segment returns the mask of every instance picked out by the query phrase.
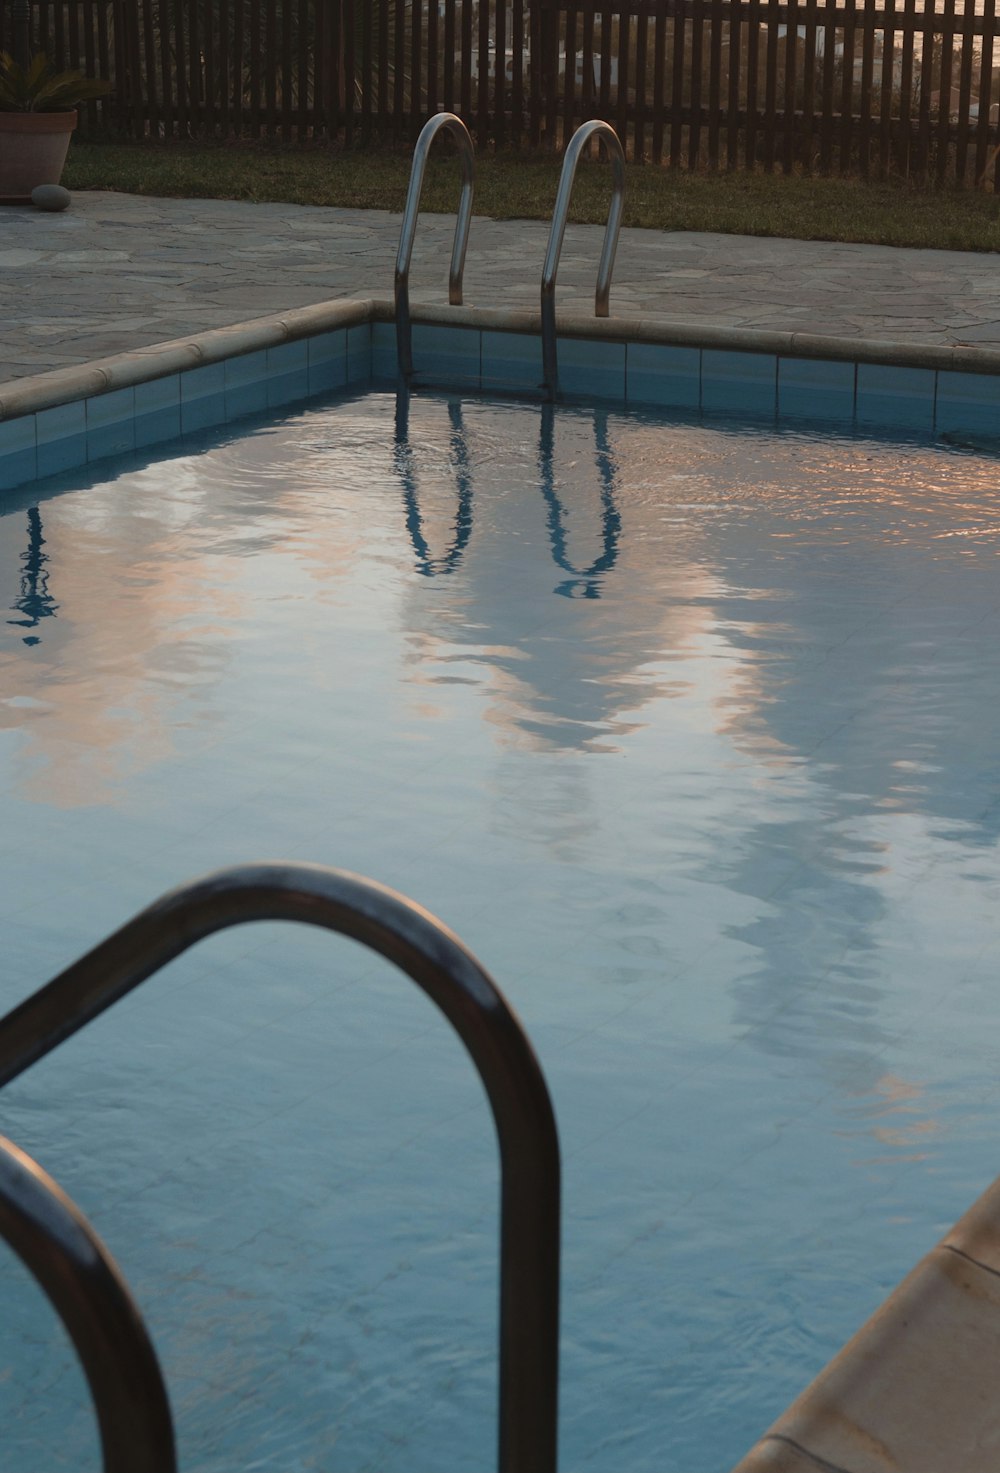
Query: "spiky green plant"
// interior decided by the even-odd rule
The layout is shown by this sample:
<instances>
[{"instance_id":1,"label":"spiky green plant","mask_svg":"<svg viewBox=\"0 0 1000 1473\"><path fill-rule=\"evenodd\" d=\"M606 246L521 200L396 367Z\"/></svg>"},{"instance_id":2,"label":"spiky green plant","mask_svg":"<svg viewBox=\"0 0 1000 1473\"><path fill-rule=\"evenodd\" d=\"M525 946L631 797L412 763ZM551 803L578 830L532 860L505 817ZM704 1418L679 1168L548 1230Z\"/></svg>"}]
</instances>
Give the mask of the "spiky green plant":
<instances>
[{"instance_id":1,"label":"spiky green plant","mask_svg":"<svg viewBox=\"0 0 1000 1473\"><path fill-rule=\"evenodd\" d=\"M25 69L8 53L0 53L0 112L54 112L73 111L79 103L107 96L112 86L106 81L88 78L78 71L58 72L43 53L36 53Z\"/></svg>"}]
</instances>

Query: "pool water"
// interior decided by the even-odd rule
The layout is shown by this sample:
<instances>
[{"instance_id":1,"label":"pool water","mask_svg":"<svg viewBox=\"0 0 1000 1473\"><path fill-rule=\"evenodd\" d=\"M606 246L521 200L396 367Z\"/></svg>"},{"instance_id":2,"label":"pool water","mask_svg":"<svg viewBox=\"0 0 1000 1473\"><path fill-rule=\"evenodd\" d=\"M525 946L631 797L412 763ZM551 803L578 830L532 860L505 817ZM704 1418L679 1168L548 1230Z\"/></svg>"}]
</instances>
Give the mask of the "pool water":
<instances>
[{"instance_id":1,"label":"pool water","mask_svg":"<svg viewBox=\"0 0 1000 1473\"><path fill-rule=\"evenodd\" d=\"M182 445L158 463L121 462L5 500L0 522L0 1004L9 1007L163 890L218 865L280 857L327 863L377 877L437 912L484 960L525 1022L551 1086L564 1148L562 1467L609 1473L723 1473L997 1172L1000 763L1000 461L993 452L533 405L374 395ZM247 926L196 948L3 1092L0 1129L39 1159L92 1218L132 1282L165 1363L187 1472L478 1473L495 1465L496 1154L489 1113L461 1045L413 985L352 944L301 928ZM98 1466L85 1388L52 1315L12 1260L3 1264L0 1405L8 1473Z\"/></svg>"}]
</instances>

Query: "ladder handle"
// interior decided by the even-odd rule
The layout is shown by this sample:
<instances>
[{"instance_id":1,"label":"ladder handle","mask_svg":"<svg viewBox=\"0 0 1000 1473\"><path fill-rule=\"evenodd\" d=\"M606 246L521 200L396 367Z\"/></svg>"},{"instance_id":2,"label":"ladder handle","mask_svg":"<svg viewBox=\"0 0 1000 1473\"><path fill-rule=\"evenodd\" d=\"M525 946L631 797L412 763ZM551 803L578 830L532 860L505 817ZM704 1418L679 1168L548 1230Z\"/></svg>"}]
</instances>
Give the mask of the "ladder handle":
<instances>
[{"instance_id":1,"label":"ladder handle","mask_svg":"<svg viewBox=\"0 0 1000 1473\"><path fill-rule=\"evenodd\" d=\"M76 1206L38 1164L9 1141L0 1136L0 1234L46 1294L71 1339L89 1385L98 1420L104 1473L176 1473L175 1445L170 1408L157 1358L139 1311L113 1258Z\"/></svg>"},{"instance_id":2,"label":"ladder handle","mask_svg":"<svg viewBox=\"0 0 1000 1473\"><path fill-rule=\"evenodd\" d=\"M544 379L549 395L553 398L558 389L555 306L555 286L576 170L582 150L596 136L603 142L612 167L612 194L595 290L595 317L609 316L610 286L623 213L625 182L625 157L617 134L608 122L595 119L584 123L575 131L566 148L551 225L541 284L541 303Z\"/></svg>"},{"instance_id":3,"label":"ladder handle","mask_svg":"<svg viewBox=\"0 0 1000 1473\"><path fill-rule=\"evenodd\" d=\"M5 1085L190 946L216 932L247 921L297 921L321 927L363 943L399 967L436 1003L465 1044L488 1095L497 1131L501 1164L499 1473L555 1473L557 1432L560 1169L558 1136L551 1101L539 1063L521 1025L491 977L455 935L427 911L375 881L320 865L275 863L223 869L166 894L0 1019L0 1087Z\"/></svg>"},{"instance_id":4,"label":"ladder handle","mask_svg":"<svg viewBox=\"0 0 1000 1473\"><path fill-rule=\"evenodd\" d=\"M475 166L473 142L467 128L456 114L445 112L434 115L422 129L415 146L396 262L394 286L398 357L401 375L408 380L413 373L409 295L409 271L427 159L434 139L441 130L450 132L458 144L461 174L461 192L449 276L449 305L460 306L463 301L463 273L472 212Z\"/></svg>"}]
</instances>

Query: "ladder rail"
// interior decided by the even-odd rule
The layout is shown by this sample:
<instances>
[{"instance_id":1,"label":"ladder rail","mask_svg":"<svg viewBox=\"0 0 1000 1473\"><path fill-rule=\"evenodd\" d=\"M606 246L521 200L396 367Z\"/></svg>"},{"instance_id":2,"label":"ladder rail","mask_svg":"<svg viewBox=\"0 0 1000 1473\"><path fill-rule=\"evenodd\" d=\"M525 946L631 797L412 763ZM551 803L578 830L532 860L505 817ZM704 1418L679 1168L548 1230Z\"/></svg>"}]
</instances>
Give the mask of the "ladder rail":
<instances>
[{"instance_id":1,"label":"ladder rail","mask_svg":"<svg viewBox=\"0 0 1000 1473\"><path fill-rule=\"evenodd\" d=\"M162 897L0 1019L0 1087L8 1083L193 944L221 930L249 921L299 921L360 941L401 969L438 1005L463 1042L485 1087L496 1126L501 1162L499 1378L499 1473L555 1473L557 1457L560 1177L559 1143L553 1108L541 1068L523 1028L492 978L452 932L419 906L374 881L323 866L275 862L219 870Z\"/></svg>"},{"instance_id":2,"label":"ladder rail","mask_svg":"<svg viewBox=\"0 0 1000 1473\"><path fill-rule=\"evenodd\" d=\"M422 190L430 148L440 131L448 131L455 139L459 150L461 189L449 275L449 305L462 306L464 266L472 214L475 168L474 146L466 125L456 114L444 112L435 115L424 125L415 146L395 268L394 289L397 349L400 373L406 381L412 376L412 328L409 304L409 274Z\"/></svg>"},{"instance_id":3,"label":"ladder rail","mask_svg":"<svg viewBox=\"0 0 1000 1473\"><path fill-rule=\"evenodd\" d=\"M551 224L541 283L541 317L544 384L549 397L554 397L558 390L558 369L556 335L555 296L556 281L577 167L582 151L593 138L601 139L612 167L612 192L595 292L595 317L609 316L610 288L624 205L625 175L625 159L621 143L615 130L605 120L593 119L582 124L574 133L566 149Z\"/></svg>"},{"instance_id":4,"label":"ladder rail","mask_svg":"<svg viewBox=\"0 0 1000 1473\"><path fill-rule=\"evenodd\" d=\"M176 1473L177 1467L171 1412L157 1357L139 1311L112 1256L77 1207L39 1165L7 1139L0 1137L0 1234L49 1299L72 1342L91 1391L98 1422L104 1473Z\"/></svg>"}]
</instances>

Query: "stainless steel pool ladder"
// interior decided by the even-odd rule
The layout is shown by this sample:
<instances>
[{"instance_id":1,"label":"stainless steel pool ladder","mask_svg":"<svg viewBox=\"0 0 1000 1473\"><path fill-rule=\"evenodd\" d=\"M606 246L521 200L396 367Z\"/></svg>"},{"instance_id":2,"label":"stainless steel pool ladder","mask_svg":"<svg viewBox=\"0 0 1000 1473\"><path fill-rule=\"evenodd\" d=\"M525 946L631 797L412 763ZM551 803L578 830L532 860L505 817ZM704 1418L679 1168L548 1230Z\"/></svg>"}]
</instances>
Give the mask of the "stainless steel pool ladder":
<instances>
[{"instance_id":1,"label":"stainless steel pool ladder","mask_svg":"<svg viewBox=\"0 0 1000 1473\"><path fill-rule=\"evenodd\" d=\"M140 1314L116 1264L88 1222L55 1182L31 1158L0 1136L0 1239L7 1243L50 1300L79 1356L96 1407L104 1473L176 1473L176 1458L171 1413L159 1363Z\"/></svg>"},{"instance_id":2,"label":"stainless steel pool ladder","mask_svg":"<svg viewBox=\"0 0 1000 1473\"><path fill-rule=\"evenodd\" d=\"M551 225L541 284L541 314L544 386L549 398L554 398L558 390L558 372L555 307L556 280L576 170L582 150L596 137L602 141L612 166L612 194L597 278L595 297L595 317L609 316L610 286L623 212L625 180L625 158L618 135L609 123L599 120L591 120L582 124L574 133L566 149Z\"/></svg>"},{"instance_id":3,"label":"stainless steel pool ladder","mask_svg":"<svg viewBox=\"0 0 1000 1473\"><path fill-rule=\"evenodd\" d=\"M461 190L449 276L449 305L460 306L463 301L463 275L472 211L475 166L473 142L467 128L456 114L445 112L434 115L422 129L415 146L396 262L394 287L397 352L400 373L407 382L412 375L412 330L409 306L409 271L427 159L433 141L441 130L451 133L458 145L461 174Z\"/></svg>"},{"instance_id":4,"label":"stainless steel pool ladder","mask_svg":"<svg viewBox=\"0 0 1000 1473\"><path fill-rule=\"evenodd\" d=\"M430 914L395 892L362 877L317 865L261 864L220 870L162 897L0 1019L0 1089L198 941L243 922L272 920L304 922L356 940L392 962L423 990L451 1023L478 1070L491 1106L499 1143L500 1173L499 1473L555 1473L557 1456L558 1330L560 1223L560 1166L558 1136L548 1088L527 1036L494 981L462 943ZM70 1333L90 1385L104 1441L104 1473L175 1473L170 1416L154 1355L137 1312L122 1304L123 1283L98 1258L105 1251L89 1242L47 1181L37 1183L0 1139L0 1230L51 1297ZM127 1392L140 1398L131 1411L121 1403ZM131 1379L122 1365L134 1362Z\"/></svg>"}]
</instances>

